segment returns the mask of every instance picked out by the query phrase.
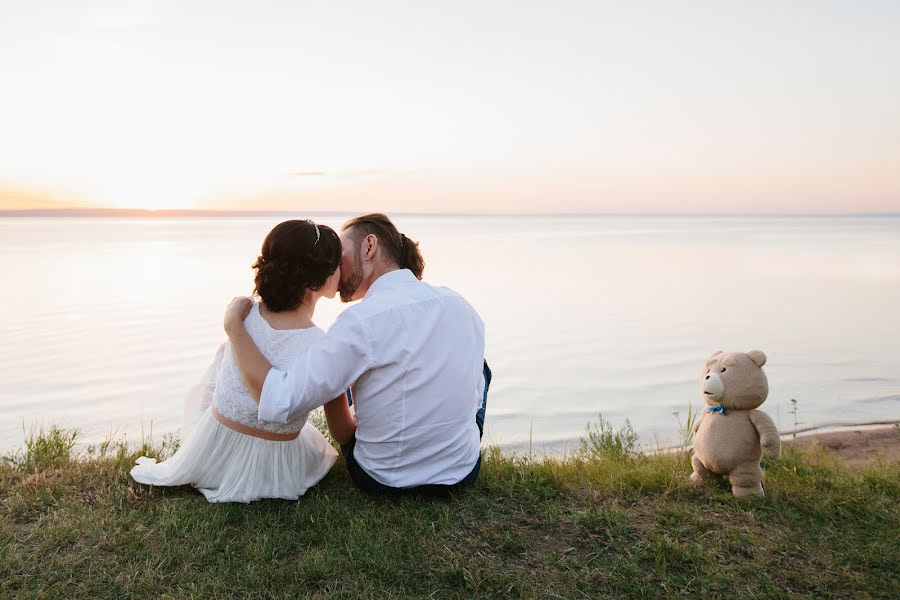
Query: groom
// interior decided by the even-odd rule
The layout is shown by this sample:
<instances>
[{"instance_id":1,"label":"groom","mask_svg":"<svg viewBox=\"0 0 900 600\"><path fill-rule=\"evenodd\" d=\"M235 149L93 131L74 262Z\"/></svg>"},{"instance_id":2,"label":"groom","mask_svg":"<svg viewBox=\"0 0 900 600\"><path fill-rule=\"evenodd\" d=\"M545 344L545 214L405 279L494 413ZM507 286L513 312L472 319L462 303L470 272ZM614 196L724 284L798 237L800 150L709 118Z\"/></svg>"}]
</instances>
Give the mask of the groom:
<instances>
[{"instance_id":1,"label":"groom","mask_svg":"<svg viewBox=\"0 0 900 600\"><path fill-rule=\"evenodd\" d=\"M273 369L256 347L242 324L251 304L247 298L236 298L226 311L225 328L250 392L259 402L259 420L283 422L296 413L306 413L339 396L352 385L357 427L341 447L352 479L361 489L384 492L411 490L441 492L475 483L480 469L480 445L490 373L484 358L484 324L474 309L455 291L421 282L424 263L417 244L399 232L387 216L374 213L352 219L342 227L341 301L363 300L343 312L323 338L293 362L286 372Z\"/></svg>"}]
</instances>

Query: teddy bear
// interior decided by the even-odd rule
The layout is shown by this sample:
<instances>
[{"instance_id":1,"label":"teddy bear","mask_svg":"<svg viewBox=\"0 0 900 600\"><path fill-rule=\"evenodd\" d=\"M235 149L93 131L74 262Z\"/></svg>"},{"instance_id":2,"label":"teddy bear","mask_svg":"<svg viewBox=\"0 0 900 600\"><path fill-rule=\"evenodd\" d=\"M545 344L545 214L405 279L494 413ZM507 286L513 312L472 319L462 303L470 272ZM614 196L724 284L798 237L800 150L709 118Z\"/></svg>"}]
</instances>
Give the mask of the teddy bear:
<instances>
[{"instance_id":1,"label":"teddy bear","mask_svg":"<svg viewBox=\"0 0 900 600\"><path fill-rule=\"evenodd\" d=\"M768 394L768 381L762 368L766 361L766 355L757 349L746 353L718 351L710 356L700 377L700 391L708 406L700 421L693 426L694 435L691 482L698 486L712 475L727 476L732 486L732 492L735 497L764 496L762 483L763 475L760 462L763 453L772 458L780 457L781 443L777 426L767 414L757 409L766 399Z\"/></svg>"}]
</instances>

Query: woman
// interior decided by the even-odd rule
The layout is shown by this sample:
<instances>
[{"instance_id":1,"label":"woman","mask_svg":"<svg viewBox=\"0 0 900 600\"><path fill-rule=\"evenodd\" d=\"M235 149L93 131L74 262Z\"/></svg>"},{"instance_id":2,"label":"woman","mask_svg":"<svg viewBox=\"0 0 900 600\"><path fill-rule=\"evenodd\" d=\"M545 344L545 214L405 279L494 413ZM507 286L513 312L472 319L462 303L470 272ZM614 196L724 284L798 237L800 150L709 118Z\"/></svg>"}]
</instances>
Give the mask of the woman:
<instances>
[{"instance_id":1,"label":"woman","mask_svg":"<svg viewBox=\"0 0 900 600\"><path fill-rule=\"evenodd\" d=\"M192 485L198 488L210 502L248 502L264 498L279 498L295 500L324 476L335 462L337 453L316 428L307 422L307 414L297 415L284 424L257 420L257 405L249 393L230 348L227 344L207 376L215 375L212 404L201 414L185 442L172 457L161 463L146 457L140 457L130 474L137 482L159 486ZM248 333L272 365L282 369L325 333L311 321L320 297L335 298L340 278L341 241L333 229L307 221L291 220L278 224L267 236L256 264L255 293L259 298L244 321ZM354 422L345 394L325 406L326 420L346 427Z\"/></svg>"}]
</instances>

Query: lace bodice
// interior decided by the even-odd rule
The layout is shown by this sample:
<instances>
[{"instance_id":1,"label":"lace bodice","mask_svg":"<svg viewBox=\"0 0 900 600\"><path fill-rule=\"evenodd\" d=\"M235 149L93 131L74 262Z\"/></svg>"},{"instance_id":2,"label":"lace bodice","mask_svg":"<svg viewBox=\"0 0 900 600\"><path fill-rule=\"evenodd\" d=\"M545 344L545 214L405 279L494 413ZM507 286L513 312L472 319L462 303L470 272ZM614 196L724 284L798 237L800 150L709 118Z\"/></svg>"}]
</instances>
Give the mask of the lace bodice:
<instances>
[{"instance_id":1,"label":"lace bodice","mask_svg":"<svg viewBox=\"0 0 900 600\"><path fill-rule=\"evenodd\" d=\"M286 423L268 422L257 420L258 406L251 396L235 360L230 344L226 344L224 357L217 378L213 399L216 409L226 418L254 428L277 433L290 433L299 432L306 422L308 414L298 414ZM261 352L276 369L287 370L293 360L324 335L324 331L319 328L281 330L272 328L263 318L259 310L259 304L255 302L244 322L247 331Z\"/></svg>"}]
</instances>

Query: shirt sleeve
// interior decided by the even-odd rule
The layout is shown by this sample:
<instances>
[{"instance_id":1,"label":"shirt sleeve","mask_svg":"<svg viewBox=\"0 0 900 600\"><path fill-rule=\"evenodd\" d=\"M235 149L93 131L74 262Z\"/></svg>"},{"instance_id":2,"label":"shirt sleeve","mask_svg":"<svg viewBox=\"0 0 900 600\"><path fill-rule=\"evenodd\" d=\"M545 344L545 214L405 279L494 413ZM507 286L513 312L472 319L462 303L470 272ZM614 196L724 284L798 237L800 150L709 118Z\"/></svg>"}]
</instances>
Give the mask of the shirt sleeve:
<instances>
[{"instance_id":1,"label":"shirt sleeve","mask_svg":"<svg viewBox=\"0 0 900 600\"><path fill-rule=\"evenodd\" d=\"M266 376L261 394L258 411L258 420L283 423L296 414L307 413L337 397L369 369L371 357L370 343L364 323L352 310L346 310L338 318L326 334L292 362L285 372L272 368Z\"/></svg>"}]
</instances>

